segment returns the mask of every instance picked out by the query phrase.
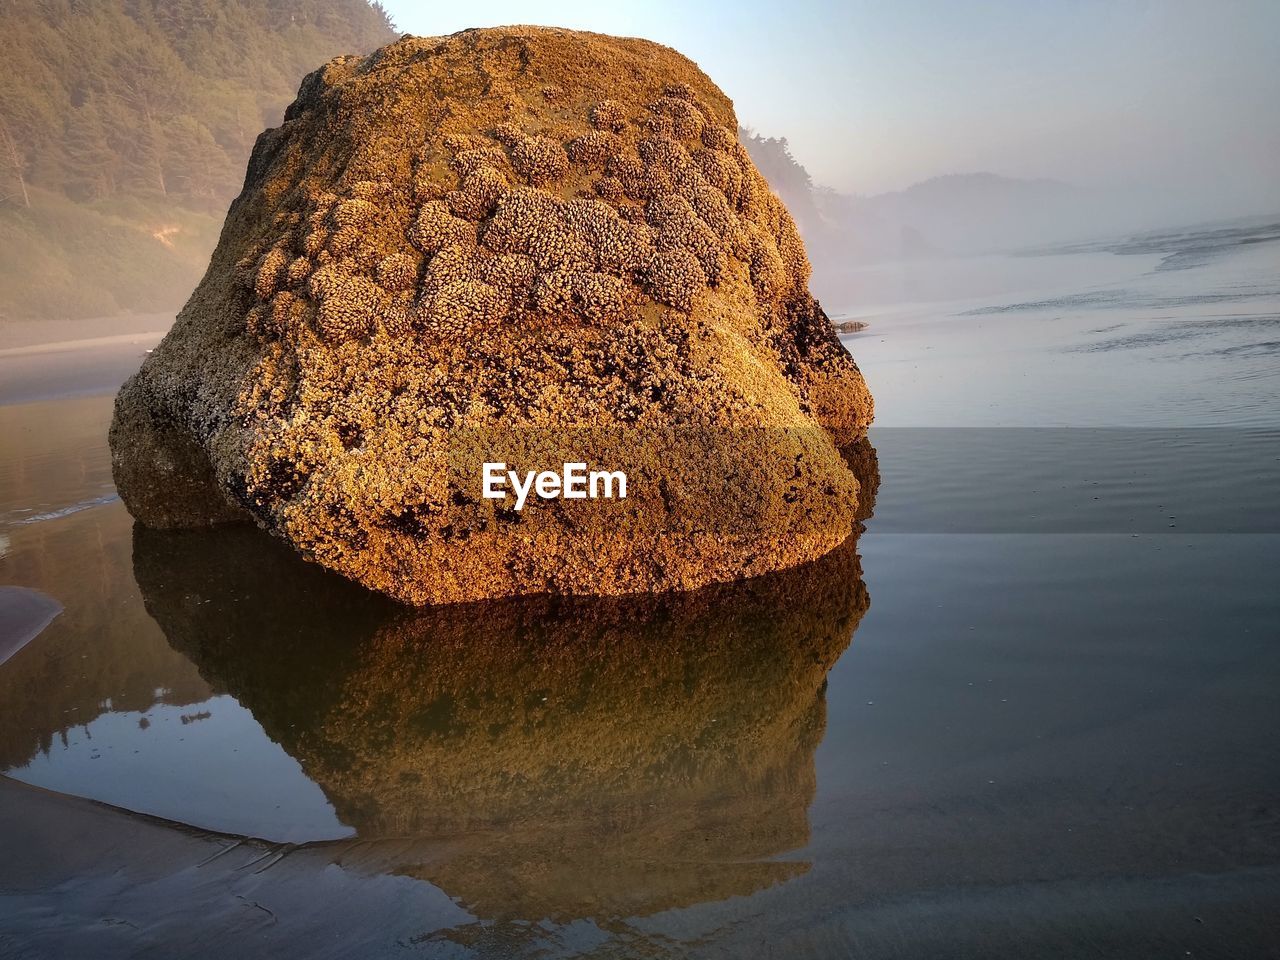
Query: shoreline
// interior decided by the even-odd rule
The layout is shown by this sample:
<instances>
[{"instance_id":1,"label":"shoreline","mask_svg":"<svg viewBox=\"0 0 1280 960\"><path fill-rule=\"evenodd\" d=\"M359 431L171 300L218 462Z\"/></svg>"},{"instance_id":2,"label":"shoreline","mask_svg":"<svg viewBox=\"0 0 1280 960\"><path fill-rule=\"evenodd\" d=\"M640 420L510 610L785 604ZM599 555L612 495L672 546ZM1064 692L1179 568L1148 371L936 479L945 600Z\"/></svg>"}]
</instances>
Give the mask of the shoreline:
<instances>
[{"instance_id":1,"label":"shoreline","mask_svg":"<svg viewBox=\"0 0 1280 960\"><path fill-rule=\"evenodd\" d=\"M324 844L273 844L194 828L0 777L0 830L13 841L0 871L0 898L16 927L0 943L21 952L132 958L165 941L186 957L217 957L226 953L226 930L234 928L246 956L271 956L300 948L316 956L383 956L398 952L410 935L439 941L493 920L481 905L461 903L430 878L450 856L449 843L357 840ZM879 900L855 897L826 919L802 910L796 920L797 953L808 954L835 929L856 922L876 955L937 952L940 944L962 944L965 953L1005 953L1016 943L1022 956L1065 955L1083 928L1108 956L1147 938L1191 953L1212 952L1227 929L1243 953L1264 953L1274 941L1274 926L1265 918L1276 903L1276 868L1249 866L1206 872L1161 871L1152 875L1112 870L1049 878L1006 876L975 885L904 881ZM331 949L336 937L343 939L340 953Z\"/></svg>"},{"instance_id":2,"label":"shoreline","mask_svg":"<svg viewBox=\"0 0 1280 960\"><path fill-rule=\"evenodd\" d=\"M144 331L29 344L0 349L0 408L115 393L123 382L139 368L146 356L163 337L165 331L152 329Z\"/></svg>"},{"instance_id":3,"label":"shoreline","mask_svg":"<svg viewBox=\"0 0 1280 960\"><path fill-rule=\"evenodd\" d=\"M49 348L70 345L75 349L120 341L124 338L161 336L171 327L178 310L152 313L136 313L73 319L53 320L24 319L20 320L0 320L0 357L22 355L19 351L44 352Z\"/></svg>"},{"instance_id":4,"label":"shoreline","mask_svg":"<svg viewBox=\"0 0 1280 960\"><path fill-rule=\"evenodd\" d=\"M124 345L156 343L164 336L165 330L150 330L138 332L69 340L51 341L13 347L0 348L0 361L18 357L27 357Z\"/></svg>"}]
</instances>

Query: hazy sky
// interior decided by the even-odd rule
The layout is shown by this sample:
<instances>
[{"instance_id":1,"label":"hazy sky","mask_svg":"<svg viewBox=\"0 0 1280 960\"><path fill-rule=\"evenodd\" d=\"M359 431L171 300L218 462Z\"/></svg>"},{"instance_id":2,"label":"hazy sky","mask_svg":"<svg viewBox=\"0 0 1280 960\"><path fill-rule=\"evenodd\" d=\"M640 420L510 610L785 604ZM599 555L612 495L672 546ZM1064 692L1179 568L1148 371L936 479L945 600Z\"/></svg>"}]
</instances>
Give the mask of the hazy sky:
<instances>
[{"instance_id":1,"label":"hazy sky","mask_svg":"<svg viewBox=\"0 0 1280 960\"><path fill-rule=\"evenodd\" d=\"M420 35L444 34L468 27L533 22L645 37L673 46L693 59L735 100L740 120L764 134L788 136L795 154L820 183L851 192L872 193L896 189L938 174L985 170L1020 177L1051 177L1089 186L1152 185L1161 190L1218 191L1230 207L1253 202L1280 208L1280 1L988 0L984 2L899 2L679 3L662 0L618 4L602 0L481 0L453 5L383 0L401 30Z\"/></svg>"}]
</instances>

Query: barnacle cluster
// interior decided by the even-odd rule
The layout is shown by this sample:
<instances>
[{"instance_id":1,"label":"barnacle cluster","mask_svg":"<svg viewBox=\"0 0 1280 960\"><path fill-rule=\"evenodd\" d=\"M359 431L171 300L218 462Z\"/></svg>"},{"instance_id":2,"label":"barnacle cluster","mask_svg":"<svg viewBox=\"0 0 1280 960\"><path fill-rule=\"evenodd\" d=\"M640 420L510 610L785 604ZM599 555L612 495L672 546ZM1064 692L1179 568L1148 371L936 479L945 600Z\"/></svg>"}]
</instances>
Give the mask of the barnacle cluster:
<instances>
[{"instance_id":1,"label":"barnacle cluster","mask_svg":"<svg viewBox=\"0 0 1280 960\"><path fill-rule=\"evenodd\" d=\"M807 289L809 266L796 226L738 141L732 104L695 66L676 52L642 41L523 27L468 31L445 38L405 38L366 58L339 58L307 77L282 127L263 133L208 274L167 338L119 401L162 404L205 445L226 494L310 557L379 589L419 602L553 590L604 593L691 587L811 560L851 530L857 490L835 447L866 431L872 404L861 375ZM567 522L548 510L515 518L465 486L470 463L496 459L496 437L505 437L507 459L543 466L583 457L653 475L621 509L639 533L619 540L617 518L590 512ZM699 536L667 536L679 504ZM716 528L735 512L755 524L750 535ZM706 481L709 471L734 477L728 497Z\"/></svg>"}]
</instances>

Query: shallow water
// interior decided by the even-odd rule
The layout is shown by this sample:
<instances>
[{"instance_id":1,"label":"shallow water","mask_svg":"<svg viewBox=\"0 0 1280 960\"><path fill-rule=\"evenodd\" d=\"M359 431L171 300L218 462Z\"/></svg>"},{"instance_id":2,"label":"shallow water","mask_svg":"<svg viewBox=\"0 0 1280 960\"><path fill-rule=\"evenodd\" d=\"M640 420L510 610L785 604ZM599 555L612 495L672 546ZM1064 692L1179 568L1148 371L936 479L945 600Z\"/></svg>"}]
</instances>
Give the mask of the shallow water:
<instances>
[{"instance_id":1,"label":"shallow water","mask_svg":"<svg viewBox=\"0 0 1280 960\"><path fill-rule=\"evenodd\" d=\"M0 822L14 830L9 866L0 866L0 953L225 956L228 932L247 955L603 956L1266 955L1280 951L1280 754L1274 749L1280 669L1280 402L1275 317L1280 316L1280 244L1262 223L941 267L890 304L849 306L873 326L847 339L877 396L878 491L862 537L811 568L686 596L605 601L539 599L414 611L384 601L304 563L253 529L168 534L136 529L113 492L105 433L112 397L104 392L0 406L0 584L26 590L0 594L0 758L11 780L112 805L106 812L0 785Z\"/></svg>"},{"instance_id":2,"label":"shallow water","mask_svg":"<svg viewBox=\"0 0 1280 960\"><path fill-rule=\"evenodd\" d=\"M871 328L846 339L864 369L877 402L878 427L972 427L1049 426L1274 428L1280 419L1280 223L1265 219L1234 230L1229 244L1214 229L1097 244L1031 257L992 257L948 261L937 271L928 262L877 266L855 273L851 281L874 296L897 291L896 303L828 303L832 316L869 319Z\"/></svg>"}]
</instances>

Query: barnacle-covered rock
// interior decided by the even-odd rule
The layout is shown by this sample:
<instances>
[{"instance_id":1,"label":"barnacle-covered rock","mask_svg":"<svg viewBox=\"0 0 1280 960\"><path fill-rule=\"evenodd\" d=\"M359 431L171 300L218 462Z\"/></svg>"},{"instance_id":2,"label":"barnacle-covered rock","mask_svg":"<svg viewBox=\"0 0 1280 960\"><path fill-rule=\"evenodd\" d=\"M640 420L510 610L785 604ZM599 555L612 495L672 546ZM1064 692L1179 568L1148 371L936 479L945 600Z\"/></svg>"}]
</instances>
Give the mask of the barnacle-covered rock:
<instances>
[{"instance_id":1,"label":"barnacle-covered rock","mask_svg":"<svg viewBox=\"0 0 1280 960\"><path fill-rule=\"evenodd\" d=\"M613 99L601 99L594 104L589 113L589 119L593 126L601 130L619 133L626 129L627 113L625 105Z\"/></svg>"},{"instance_id":2,"label":"barnacle-covered rock","mask_svg":"<svg viewBox=\"0 0 1280 960\"><path fill-rule=\"evenodd\" d=\"M860 373L807 290L809 265L794 223L739 143L733 105L690 60L654 43L552 29L515 27L400 40L365 58L340 57L306 78L282 125L261 135L207 273L167 337L118 396L113 446L122 496L143 524L169 526L248 515L308 557L368 586L418 604L545 592L607 594L685 589L762 574L817 558L845 539L858 521L858 484L839 452L871 423L872 403ZM627 498L496 500L484 496L483 465L497 461L522 474L579 462L628 477ZM145 477L163 445L181 440L173 465L208 458L186 486ZM166 489L192 500L180 509L163 503Z\"/></svg>"},{"instance_id":3,"label":"barnacle-covered rock","mask_svg":"<svg viewBox=\"0 0 1280 960\"><path fill-rule=\"evenodd\" d=\"M565 176L569 167L569 159L563 144L543 136L520 137L511 150L511 162L516 171L533 186L540 186L556 182Z\"/></svg>"},{"instance_id":4,"label":"barnacle-covered rock","mask_svg":"<svg viewBox=\"0 0 1280 960\"><path fill-rule=\"evenodd\" d=\"M404 291L411 290L415 287L418 273L417 260L407 253L394 253L382 259L377 266L376 276L377 284L387 291Z\"/></svg>"}]
</instances>

